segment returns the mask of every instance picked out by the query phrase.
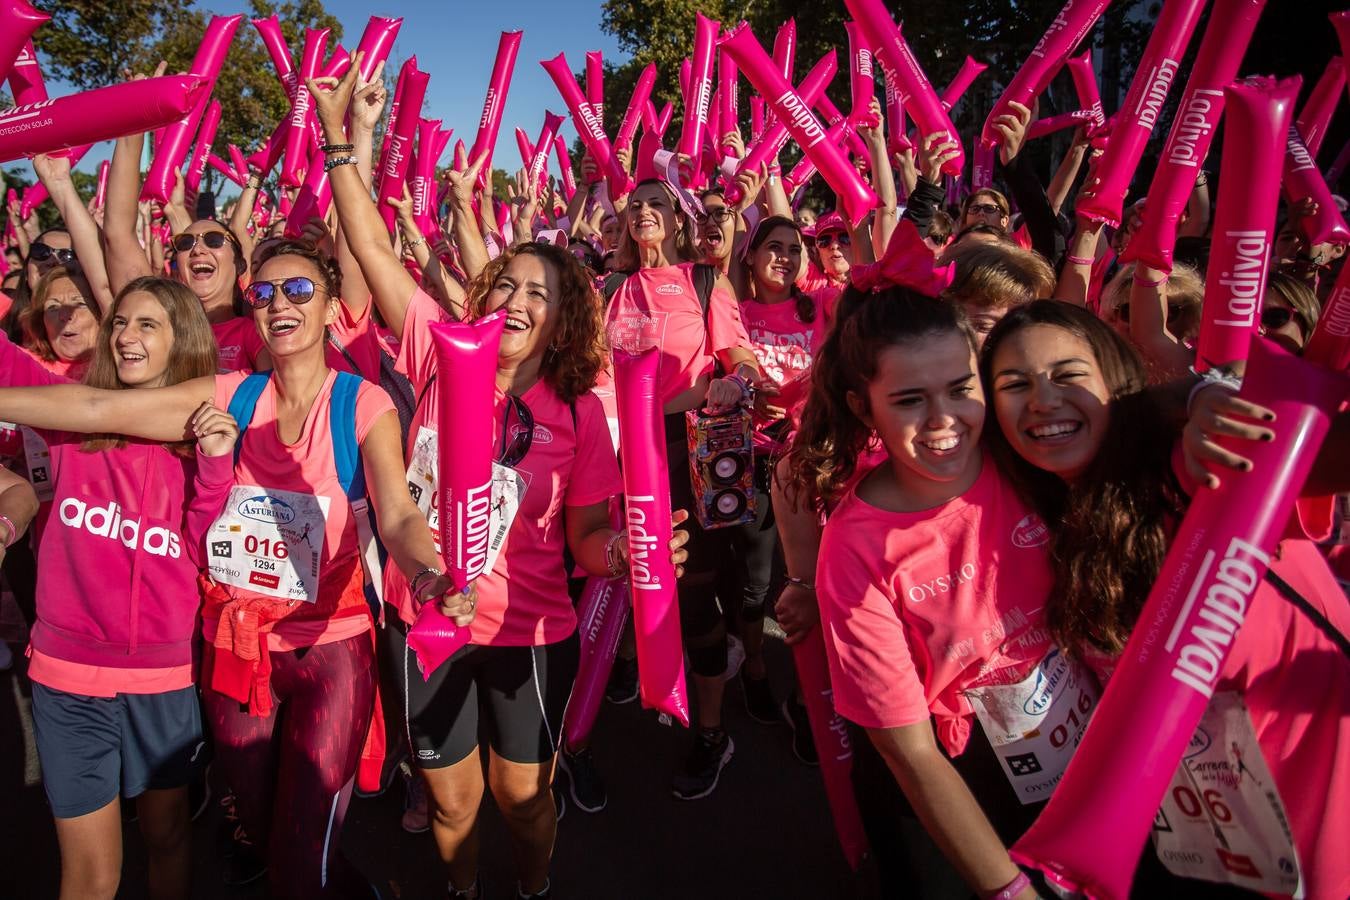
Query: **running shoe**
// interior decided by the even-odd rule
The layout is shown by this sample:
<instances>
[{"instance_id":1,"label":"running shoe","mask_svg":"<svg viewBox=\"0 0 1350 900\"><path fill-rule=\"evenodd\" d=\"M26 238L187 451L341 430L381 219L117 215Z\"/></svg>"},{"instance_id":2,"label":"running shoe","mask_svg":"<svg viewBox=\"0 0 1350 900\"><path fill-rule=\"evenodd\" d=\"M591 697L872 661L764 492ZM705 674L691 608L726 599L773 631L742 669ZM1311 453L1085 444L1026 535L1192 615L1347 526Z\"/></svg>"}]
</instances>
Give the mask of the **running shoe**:
<instances>
[{"instance_id":1,"label":"running shoe","mask_svg":"<svg viewBox=\"0 0 1350 900\"><path fill-rule=\"evenodd\" d=\"M758 679L751 677L743 667L739 676L747 712L751 719L761 724L774 725L781 723L780 709L774 699L767 677Z\"/></svg>"},{"instance_id":2,"label":"running shoe","mask_svg":"<svg viewBox=\"0 0 1350 900\"><path fill-rule=\"evenodd\" d=\"M808 715L804 705L797 703L794 699L784 700L781 707L783 718L792 730L792 753L802 763L809 766L819 766L819 759L811 731Z\"/></svg>"},{"instance_id":3,"label":"running shoe","mask_svg":"<svg viewBox=\"0 0 1350 900\"><path fill-rule=\"evenodd\" d=\"M611 703L624 704L637 700L639 694L638 665L636 659L625 659L621 657L616 657L606 691L606 697Z\"/></svg>"},{"instance_id":4,"label":"running shoe","mask_svg":"<svg viewBox=\"0 0 1350 900\"><path fill-rule=\"evenodd\" d=\"M720 730L700 730L686 760L684 770L675 774L673 781L673 795L680 800L696 800L710 795L717 786L721 771L734 755L734 745L727 732Z\"/></svg>"},{"instance_id":5,"label":"running shoe","mask_svg":"<svg viewBox=\"0 0 1350 900\"><path fill-rule=\"evenodd\" d=\"M563 771L567 774L571 799L578 808L588 813L596 813L604 809L607 803L607 795L605 783L599 771L590 748L586 747L573 754L564 749L560 755L560 763Z\"/></svg>"},{"instance_id":6,"label":"running shoe","mask_svg":"<svg viewBox=\"0 0 1350 900\"><path fill-rule=\"evenodd\" d=\"M723 681L730 681L738 675L745 660L746 655L742 642L733 635L728 634L727 639L727 666L723 674Z\"/></svg>"},{"instance_id":7,"label":"running shoe","mask_svg":"<svg viewBox=\"0 0 1350 900\"><path fill-rule=\"evenodd\" d=\"M405 795L401 826L405 832L412 834L426 833L430 829L426 785L420 774L410 769L404 774L405 784Z\"/></svg>"}]
</instances>

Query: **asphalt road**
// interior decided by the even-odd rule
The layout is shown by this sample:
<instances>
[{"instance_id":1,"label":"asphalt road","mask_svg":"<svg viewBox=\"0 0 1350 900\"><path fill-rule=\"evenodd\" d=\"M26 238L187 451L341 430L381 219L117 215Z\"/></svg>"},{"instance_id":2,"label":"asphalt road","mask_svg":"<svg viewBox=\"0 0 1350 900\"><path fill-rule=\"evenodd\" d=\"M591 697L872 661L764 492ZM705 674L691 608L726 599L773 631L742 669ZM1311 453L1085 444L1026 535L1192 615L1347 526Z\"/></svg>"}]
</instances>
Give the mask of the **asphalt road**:
<instances>
[{"instance_id":1,"label":"asphalt road","mask_svg":"<svg viewBox=\"0 0 1350 900\"><path fill-rule=\"evenodd\" d=\"M670 777L691 739L682 729L664 726L637 704L603 706L592 743L609 785L609 806L590 816L570 804L560 824L552 872L554 896L563 900L633 900L751 898L876 898L871 872L851 873L837 844L817 769L800 765L791 754L789 728L759 725L747 717L738 684L728 685L726 724L737 748L715 794L700 801L680 802L670 796ZM45 900L56 897L60 858L31 739L27 680L15 672L0 674L0 899ZM400 829L403 787L398 781L379 799L354 799L343 836L344 851L365 874L397 898L445 898L445 880L429 834L409 835ZM194 826L194 898L245 900L266 896L260 885L234 890L220 884L222 812L215 803ZM481 870L488 899L514 898L515 883L504 825L488 797L484 802ZM145 865L135 825L125 828L126 857L121 899L145 896ZM779 697L788 691L790 658L779 640L766 641L770 669Z\"/></svg>"}]
</instances>

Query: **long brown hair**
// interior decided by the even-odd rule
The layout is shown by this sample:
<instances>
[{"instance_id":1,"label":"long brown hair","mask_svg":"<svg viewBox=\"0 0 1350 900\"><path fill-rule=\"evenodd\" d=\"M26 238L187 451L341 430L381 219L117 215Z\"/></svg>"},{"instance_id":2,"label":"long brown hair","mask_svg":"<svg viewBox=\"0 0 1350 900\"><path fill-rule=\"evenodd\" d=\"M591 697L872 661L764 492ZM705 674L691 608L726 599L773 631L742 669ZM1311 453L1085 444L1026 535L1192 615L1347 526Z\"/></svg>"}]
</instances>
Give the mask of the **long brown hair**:
<instances>
[{"instance_id":1,"label":"long brown hair","mask_svg":"<svg viewBox=\"0 0 1350 900\"><path fill-rule=\"evenodd\" d=\"M774 230L781 227L791 229L801 242L801 230L794 220L780 215L773 215L760 221L751 233L746 245L745 256L745 268L751 273L748 280L752 295L755 291L755 283L750 256L763 245ZM794 303L798 320L808 324L814 322L817 316L816 301L808 294L800 289L795 282L790 285L790 295Z\"/></svg>"},{"instance_id":2,"label":"long brown hair","mask_svg":"<svg viewBox=\"0 0 1350 900\"><path fill-rule=\"evenodd\" d=\"M558 308L560 321L541 362L540 377L554 389L565 403L573 403L592 388L606 361L607 350L601 300L584 268L576 258L564 249L548 244L526 243L513 246L491 261L469 286L466 308L470 317L478 318L487 312L487 296L510 261L521 255L537 256L552 266L558 274L559 286Z\"/></svg>"},{"instance_id":3,"label":"long brown hair","mask_svg":"<svg viewBox=\"0 0 1350 900\"><path fill-rule=\"evenodd\" d=\"M903 287L893 287L875 294L863 292L851 286L846 289L836 312L835 324L814 359L809 393L799 428L788 454L788 491L792 498L828 506L856 471L858 460L873 438L873 432L851 409L847 400L850 393L866 399L868 383L876 377L879 357L888 346L951 332L962 335L974 349L975 337L961 309L953 304L940 302Z\"/></svg>"},{"instance_id":4,"label":"long brown hair","mask_svg":"<svg viewBox=\"0 0 1350 900\"><path fill-rule=\"evenodd\" d=\"M680 205L674 193L667 184L659 179L651 178L638 183L630 194L630 201L637 188L650 184L659 185L666 193L675 217L677 232L675 242L678 259L672 262L699 262L702 257L695 243L693 222ZM616 250L614 271L633 273L637 271L641 266L637 243L633 238L624 217L619 220L622 226L619 242Z\"/></svg>"},{"instance_id":5,"label":"long brown hair","mask_svg":"<svg viewBox=\"0 0 1350 900\"><path fill-rule=\"evenodd\" d=\"M1000 428L984 429L991 455L1022 496L1050 526L1054 584L1046 605L1047 624L1056 641L1070 653L1080 654L1088 646L1115 654L1122 650L1160 570L1169 544L1169 534L1188 502L1170 465L1176 432L1145 388L1148 382L1145 366L1137 352L1115 331L1085 308L1053 300L1040 300L1011 310L985 338L980 369L987 394L993 398L992 363L1002 343L1022 330L1039 325L1061 328L1088 343L1111 396L1108 427L1095 460L1072 484L1027 462L1014 451Z\"/></svg>"},{"instance_id":6,"label":"long brown hair","mask_svg":"<svg viewBox=\"0 0 1350 900\"><path fill-rule=\"evenodd\" d=\"M54 362L58 360L47 333L45 322L45 303L56 282L69 279L79 290L82 298L96 320L100 319L101 313L88 281L82 273L63 267L58 267L49 271L39 280L31 301L23 313L24 345L48 362Z\"/></svg>"},{"instance_id":7,"label":"long brown hair","mask_svg":"<svg viewBox=\"0 0 1350 900\"><path fill-rule=\"evenodd\" d=\"M217 369L217 345L209 322L198 298L182 282L160 277L145 276L133 280L118 293L108 314L101 323L92 361L83 382L92 387L111 390L130 389L118 378L116 360L112 345L114 321L125 298L134 293L145 293L154 297L166 314L174 336L164 377L164 387L215 373ZM82 444L82 449L91 452L125 446L125 439L117 435L98 434L87 437ZM188 447L191 442L170 445L175 448Z\"/></svg>"}]
</instances>

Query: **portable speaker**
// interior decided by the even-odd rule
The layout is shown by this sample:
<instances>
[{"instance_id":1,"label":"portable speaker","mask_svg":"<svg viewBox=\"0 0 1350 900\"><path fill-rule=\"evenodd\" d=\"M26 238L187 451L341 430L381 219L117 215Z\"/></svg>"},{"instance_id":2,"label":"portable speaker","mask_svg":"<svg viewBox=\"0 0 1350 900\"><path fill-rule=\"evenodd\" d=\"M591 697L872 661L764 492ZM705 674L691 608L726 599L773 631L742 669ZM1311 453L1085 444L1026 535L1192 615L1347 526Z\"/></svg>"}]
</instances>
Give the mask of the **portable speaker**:
<instances>
[{"instance_id":1,"label":"portable speaker","mask_svg":"<svg viewBox=\"0 0 1350 900\"><path fill-rule=\"evenodd\" d=\"M703 529L714 529L752 522L756 515L753 455L753 430L749 410L739 409L725 414L711 416L697 409L686 413L691 479L695 501L693 512Z\"/></svg>"}]
</instances>

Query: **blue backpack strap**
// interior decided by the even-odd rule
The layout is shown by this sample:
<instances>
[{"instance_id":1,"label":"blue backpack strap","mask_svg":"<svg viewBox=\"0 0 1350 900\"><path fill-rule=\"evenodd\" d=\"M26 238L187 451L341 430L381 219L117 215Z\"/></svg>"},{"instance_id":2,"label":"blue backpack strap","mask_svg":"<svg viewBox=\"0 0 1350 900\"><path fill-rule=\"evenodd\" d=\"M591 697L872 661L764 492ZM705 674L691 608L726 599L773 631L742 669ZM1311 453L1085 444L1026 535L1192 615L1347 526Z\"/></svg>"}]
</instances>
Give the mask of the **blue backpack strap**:
<instances>
[{"instance_id":1,"label":"blue backpack strap","mask_svg":"<svg viewBox=\"0 0 1350 900\"><path fill-rule=\"evenodd\" d=\"M230 401L227 411L236 422L239 432L234 449L234 464L238 464L244 437L255 413L257 401L269 382L271 371L253 372L240 383Z\"/></svg>"},{"instance_id":2,"label":"blue backpack strap","mask_svg":"<svg viewBox=\"0 0 1350 900\"><path fill-rule=\"evenodd\" d=\"M340 484L350 499L364 495L364 477L360 478L359 493L353 493L354 482L361 476L360 453L356 435L356 408L361 378L350 373L337 372L330 403L330 430L337 473Z\"/></svg>"}]
</instances>

